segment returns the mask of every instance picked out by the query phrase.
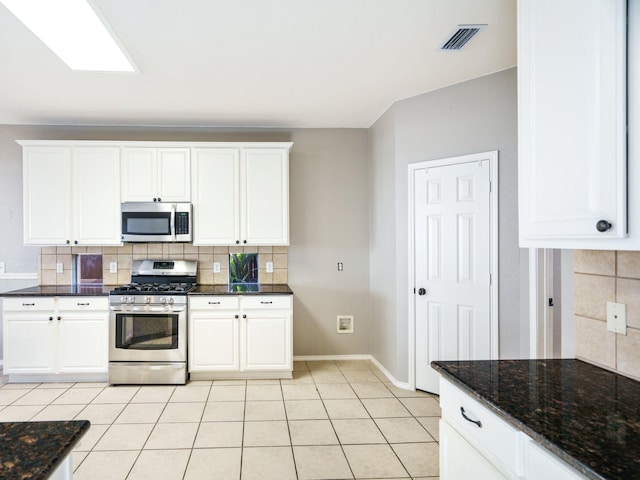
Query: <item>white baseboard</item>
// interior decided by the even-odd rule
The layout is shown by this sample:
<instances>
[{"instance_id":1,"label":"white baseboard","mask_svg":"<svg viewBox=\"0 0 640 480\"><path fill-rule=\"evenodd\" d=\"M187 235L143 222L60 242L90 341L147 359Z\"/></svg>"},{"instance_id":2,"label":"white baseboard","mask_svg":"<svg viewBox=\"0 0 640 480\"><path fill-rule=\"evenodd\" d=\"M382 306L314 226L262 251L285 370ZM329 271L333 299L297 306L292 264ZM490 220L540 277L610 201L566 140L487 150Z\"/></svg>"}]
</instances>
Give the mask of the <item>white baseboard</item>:
<instances>
[{"instance_id":1,"label":"white baseboard","mask_svg":"<svg viewBox=\"0 0 640 480\"><path fill-rule=\"evenodd\" d=\"M2 273L0 276L0 280L39 280L39 273Z\"/></svg>"},{"instance_id":2,"label":"white baseboard","mask_svg":"<svg viewBox=\"0 0 640 480\"><path fill-rule=\"evenodd\" d=\"M350 360L369 360L380 370L381 370L390 382L397 387L408 390L413 390L408 383L398 381L376 358L369 354L355 354L351 355L321 355L299 356L294 356L293 361L327 361Z\"/></svg>"}]
</instances>

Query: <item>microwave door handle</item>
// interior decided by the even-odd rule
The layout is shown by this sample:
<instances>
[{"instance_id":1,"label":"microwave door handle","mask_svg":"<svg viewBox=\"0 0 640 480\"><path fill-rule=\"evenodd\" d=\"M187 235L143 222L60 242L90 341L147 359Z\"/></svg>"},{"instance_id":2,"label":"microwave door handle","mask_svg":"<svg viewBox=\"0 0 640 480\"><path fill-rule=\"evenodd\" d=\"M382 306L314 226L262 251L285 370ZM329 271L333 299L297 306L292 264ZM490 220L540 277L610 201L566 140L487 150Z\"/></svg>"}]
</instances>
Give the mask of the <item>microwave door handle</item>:
<instances>
[{"instance_id":1,"label":"microwave door handle","mask_svg":"<svg viewBox=\"0 0 640 480\"><path fill-rule=\"evenodd\" d=\"M170 225L172 241L176 241L176 229L175 225L176 209L176 205L175 203L171 205L171 216Z\"/></svg>"}]
</instances>

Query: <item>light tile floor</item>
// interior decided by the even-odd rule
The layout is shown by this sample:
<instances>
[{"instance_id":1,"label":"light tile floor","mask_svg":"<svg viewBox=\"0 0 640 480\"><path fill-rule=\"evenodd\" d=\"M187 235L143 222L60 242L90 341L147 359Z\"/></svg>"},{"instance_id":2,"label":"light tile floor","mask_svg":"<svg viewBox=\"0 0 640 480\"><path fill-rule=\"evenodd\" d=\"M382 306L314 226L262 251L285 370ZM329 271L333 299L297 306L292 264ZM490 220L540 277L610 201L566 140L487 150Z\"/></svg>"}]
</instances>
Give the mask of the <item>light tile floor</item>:
<instances>
[{"instance_id":1,"label":"light tile floor","mask_svg":"<svg viewBox=\"0 0 640 480\"><path fill-rule=\"evenodd\" d=\"M319 361L314 362L295 362L293 379L287 380L190 382L187 386L109 386L101 383L51 384L5 384L0 387L0 421L22 421L88 419L93 425L73 451L74 480L178 480L235 479L250 480L377 479L438 478L438 423L440 412L437 396L397 388L369 361ZM6 382L6 377L0 377L0 383Z\"/></svg>"}]
</instances>

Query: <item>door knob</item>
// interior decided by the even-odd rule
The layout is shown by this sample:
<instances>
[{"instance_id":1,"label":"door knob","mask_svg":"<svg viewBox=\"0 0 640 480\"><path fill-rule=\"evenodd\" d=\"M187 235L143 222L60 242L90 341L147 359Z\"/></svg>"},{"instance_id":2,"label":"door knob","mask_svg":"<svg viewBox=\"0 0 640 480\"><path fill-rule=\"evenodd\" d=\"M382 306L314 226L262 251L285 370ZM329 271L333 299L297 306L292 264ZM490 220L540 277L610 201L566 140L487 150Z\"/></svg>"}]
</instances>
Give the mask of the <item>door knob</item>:
<instances>
[{"instance_id":1,"label":"door knob","mask_svg":"<svg viewBox=\"0 0 640 480\"><path fill-rule=\"evenodd\" d=\"M606 220L599 220L596 225L596 229L600 232L605 232L611 229L612 228L612 224Z\"/></svg>"},{"instance_id":2,"label":"door knob","mask_svg":"<svg viewBox=\"0 0 640 480\"><path fill-rule=\"evenodd\" d=\"M419 288L418 290L418 294L421 296L427 294L426 289L422 288Z\"/></svg>"}]
</instances>

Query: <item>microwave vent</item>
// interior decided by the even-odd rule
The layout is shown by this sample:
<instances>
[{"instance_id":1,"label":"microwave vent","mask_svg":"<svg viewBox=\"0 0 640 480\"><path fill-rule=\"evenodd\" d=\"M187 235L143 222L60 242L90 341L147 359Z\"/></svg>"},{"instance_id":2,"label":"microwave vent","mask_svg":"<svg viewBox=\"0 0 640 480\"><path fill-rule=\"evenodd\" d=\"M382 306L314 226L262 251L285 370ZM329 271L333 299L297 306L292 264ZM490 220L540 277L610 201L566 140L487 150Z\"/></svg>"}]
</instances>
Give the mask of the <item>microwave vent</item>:
<instances>
[{"instance_id":1,"label":"microwave vent","mask_svg":"<svg viewBox=\"0 0 640 480\"><path fill-rule=\"evenodd\" d=\"M460 50L482 29L488 25L484 24L475 24L473 25L458 25L457 28L440 47L441 50Z\"/></svg>"}]
</instances>

